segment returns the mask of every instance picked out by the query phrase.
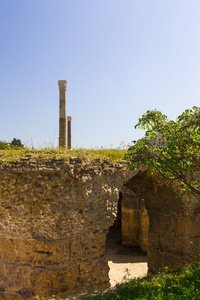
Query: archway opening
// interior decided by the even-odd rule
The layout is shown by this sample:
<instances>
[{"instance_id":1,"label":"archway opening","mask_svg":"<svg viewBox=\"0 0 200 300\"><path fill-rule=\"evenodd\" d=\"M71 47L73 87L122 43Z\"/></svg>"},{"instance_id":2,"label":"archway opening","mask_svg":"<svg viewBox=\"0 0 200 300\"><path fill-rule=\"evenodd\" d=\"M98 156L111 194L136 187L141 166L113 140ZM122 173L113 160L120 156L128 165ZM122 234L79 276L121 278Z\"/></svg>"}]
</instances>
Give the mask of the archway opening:
<instances>
[{"instance_id":1,"label":"archway opening","mask_svg":"<svg viewBox=\"0 0 200 300\"><path fill-rule=\"evenodd\" d=\"M144 209L144 202L142 207L138 197L130 192L129 194L129 198L127 198L127 192L124 186L122 190L119 194L118 206L116 218L107 235L106 244L106 253L110 269L109 274L110 281L111 287L117 284L122 282L128 278L131 278L145 276L147 272L147 258L146 249L142 249L140 239L136 239L139 235L140 231L141 221L143 215L141 212L141 217L139 217L140 211ZM136 200L139 206L136 208ZM148 233L148 227L147 230Z\"/></svg>"},{"instance_id":2,"label":"archway opening","mask_svg":"<svg viewBox=\"0 0 200 300\"><path fill-rule=\"evenodd\" d=\"M136 175L132 177L129 181L124 184L122 193L123 195L123 201L126 196L126 190L128 198L131 194L130 191L136 194L137 198L139 195L138 201L134 201L136 212L138 207L140 208L140 230L139 239L141 247L145 246L145 239L143 235L147 227L147 221L143 208L143 203L142 199L144 199L145 206L148 213L149 220L147 244L148 260L148 272L156 274L162 267L169 266L173 268L178 268L183 266L188 262L195 257L199 241L199 229L200 219L199 198L195 197L189 199L186 194L180 198L180 189L171 181L164 179L158 181L146 172L139 171ZM122 212L122 242L123 240L123 225L124 221L123 216L123 209ZM126 207L129 208L130 201L128 201ZM128 219L128 224L130 224L130 219ZM134 219L136 214L133 212Z\"/></svg>"}]
</instances>

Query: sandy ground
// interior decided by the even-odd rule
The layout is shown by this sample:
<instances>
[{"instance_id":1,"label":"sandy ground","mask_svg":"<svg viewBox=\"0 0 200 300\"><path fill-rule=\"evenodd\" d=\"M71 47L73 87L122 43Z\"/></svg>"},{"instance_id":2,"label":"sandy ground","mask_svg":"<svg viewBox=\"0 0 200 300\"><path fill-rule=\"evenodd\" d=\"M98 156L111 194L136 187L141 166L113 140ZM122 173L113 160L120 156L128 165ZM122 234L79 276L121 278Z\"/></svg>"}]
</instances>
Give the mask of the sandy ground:
<instances>
[{"instance_id":1,"label":"sandy ground","mask_svg":"<svg viewBox=\"0 0 200 300\"><path fill-rule=\"evenodd\" d=\"M139 248L135 247L130 247L121 245L121 234L120 230L116 229L110 229L109 233L107 237L106 252L110 269L109 275L110 279L111 287L114 287L118 283L123 282L125 278L129 278L145 276L147 273L147 257Z\"/></svg>"}]
</instances>

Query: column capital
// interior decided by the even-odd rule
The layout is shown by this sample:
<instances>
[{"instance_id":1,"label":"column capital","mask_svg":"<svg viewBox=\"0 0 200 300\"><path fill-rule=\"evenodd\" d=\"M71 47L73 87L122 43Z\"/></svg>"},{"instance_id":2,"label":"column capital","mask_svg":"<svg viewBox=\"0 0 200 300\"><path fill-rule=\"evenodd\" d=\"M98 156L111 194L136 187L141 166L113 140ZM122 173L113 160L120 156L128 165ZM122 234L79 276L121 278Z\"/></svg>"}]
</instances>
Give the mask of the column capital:
<instances>
[{"instance_id":1,"label":"column capital","mask_svg":"<svg viewBox=\"0 0 200 300\"><path fill-rule=\"evenodd\" d=\"M64 89L66 92L67 86L67 81L65 80L60 80L58 81L59 89L62 90Z\"/></svg>"},{"instance_id":2,"label":"column capital","mask_svg":"<svg viewBox=\"0 0 200 300\"><path fill-rule=\"evenodd\" d=\"M72 119L72 117L71 116L67 116L67 121L71 121Z\"/></svg>"}]
</instances>

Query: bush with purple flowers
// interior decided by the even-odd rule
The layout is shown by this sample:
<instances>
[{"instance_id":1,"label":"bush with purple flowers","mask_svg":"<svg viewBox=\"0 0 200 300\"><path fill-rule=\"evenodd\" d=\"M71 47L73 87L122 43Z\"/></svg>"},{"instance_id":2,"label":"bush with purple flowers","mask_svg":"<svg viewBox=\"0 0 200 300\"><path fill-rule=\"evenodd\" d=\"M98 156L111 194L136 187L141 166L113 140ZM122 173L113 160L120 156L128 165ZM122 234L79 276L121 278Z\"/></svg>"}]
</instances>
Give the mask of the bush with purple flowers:
<instances>
[{"instance_id":1,"label":"bush with purple flowers","mask_svg":"<svg viewBox=\"0 0 200 300\"><path fill-rule=\"evenodd\" d=\"M186 193L190 196L196 195L200 196L200 108L195 106L191 109L185 110L181 115L177 117L176 121L168 120L166 115L164 115L159 111L147 111L139 120L139 121L134 127L146 130L145 136L137 141L133 141L133 145L129 148L125 158L131 160L131 169L135 169L142 165L148 165L150 174L163 177L181 185L182 194Z\"/></svg>"}]
</instances>

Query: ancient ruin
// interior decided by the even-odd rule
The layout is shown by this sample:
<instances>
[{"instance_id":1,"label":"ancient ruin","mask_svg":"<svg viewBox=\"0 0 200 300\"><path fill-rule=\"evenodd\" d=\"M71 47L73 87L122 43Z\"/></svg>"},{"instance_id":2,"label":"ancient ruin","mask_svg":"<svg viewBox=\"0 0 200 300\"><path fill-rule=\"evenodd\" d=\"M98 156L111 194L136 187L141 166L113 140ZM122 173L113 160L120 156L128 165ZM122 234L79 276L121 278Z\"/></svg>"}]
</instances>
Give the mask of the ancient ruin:
<instances>
[{"instance_id":1,"label":"ancient ruin","mask_svg":"<svg viewBox=\"0 0 200 300\"><path fill-rule=\"evenodd\" d=\"M67 139L67 148L70 149L71 149L71 122L72 118L73 117L69 116L67 118L67 134L68 132Z\"/></svg>"},{"instance_id":2,"label":"ancient ruin","mask_svg":"<svg viewBox=\"0 0 200 300\"><path fill-rule=\"evenodd\" d=\"M60 80L58 81L59 89L59 148L64 148L71 149L71 122L72 118L71 116L67 116L67 106L66 97L67 81L65 80Z\"/></svg>"},{"instance_id":3,"label":"ancient ruin","mask_svg":"<svg viewBox=\"0 0 200 300\"><path fill-rule=\"evenodd\" d=\"M147 173L145 168L131 172L126 163L113 162L108 159L87 158L83 159L72 157L67 160L54 157L49 158L48 154L42 154L43 158L33 156L29 153L14 163L4 162L0 166L0 292L3 297L12 293L26 299L36 295L48 297L57 294L73 294L94 289L103 289L109 286L108 267L105 251L106 234L116 218L119 195L121 193L123 243L138 244L147 251L149 272L156 273L163 265L182 266L194 256L199 245L200 233L200 210L199 199L179 198L176 190L167 182L161 186L156 186L154 181Z\"/></svg>"},{"instance_id":4,"label":"ancient ruin","mask_svg":"<svg viewBox=\"0 0 200 300\"><path fill-rule=\"evenodd\" d=\"M59 89L59 147L61 147L66 148L67 144L67 122L66 124L67 117L66 98L67 81L65 80L60 80L58 81Z\"/></svg>"}]
</instances>

